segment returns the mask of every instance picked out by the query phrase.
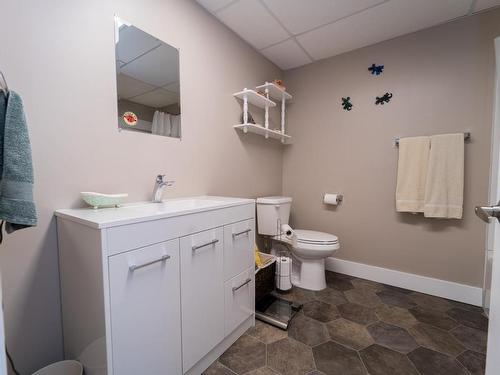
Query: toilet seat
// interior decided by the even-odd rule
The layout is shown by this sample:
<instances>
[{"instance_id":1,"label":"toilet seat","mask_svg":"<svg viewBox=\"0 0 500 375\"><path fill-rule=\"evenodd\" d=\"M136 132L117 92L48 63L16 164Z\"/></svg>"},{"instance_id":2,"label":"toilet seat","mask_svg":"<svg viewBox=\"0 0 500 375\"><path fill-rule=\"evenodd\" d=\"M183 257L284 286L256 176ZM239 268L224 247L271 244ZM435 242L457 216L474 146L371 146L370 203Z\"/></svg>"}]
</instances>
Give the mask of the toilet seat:
<instances>
[{"instance_id":1,"label":"toilet seat","mask_svg":"<svg viewBox=\"0 0 500 375\"><path fill-rule=\"evenodd\" d=\"M338 237L331 234L322 232L307 230L301 230L299 229L294 231L297 237L297 242L302 244L321 245L329 246L334 245L339 243Z\"/></svg>"},{"instance_id":2,"label":"toilet seat","mask_svg":"<svg viewBox=\"0 0 500 375\"><path fill-rule=\"evenodd\" d=\"M304 259L323 259L332 255L337 250L340 248L339 241L337 237L331 234L327 233L308 230L302 230L294 230L296 237L296 243L291 242L292 247L292 251L295 255Z\"/></svg>"}]
</instances>

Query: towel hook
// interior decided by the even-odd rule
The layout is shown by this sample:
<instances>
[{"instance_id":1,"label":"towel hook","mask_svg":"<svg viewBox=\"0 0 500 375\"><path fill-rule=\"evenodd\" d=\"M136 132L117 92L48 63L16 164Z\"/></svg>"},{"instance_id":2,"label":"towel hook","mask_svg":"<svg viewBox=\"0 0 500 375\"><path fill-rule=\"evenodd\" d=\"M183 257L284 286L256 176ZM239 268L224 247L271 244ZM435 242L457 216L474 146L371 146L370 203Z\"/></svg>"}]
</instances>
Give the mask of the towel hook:
<instances>
[{"instance_id":1,"label":"towel hook","mask_svg":"<svg viewBox=\"0 0 500 375\"><path fill-rule=\"evenodd\" d=\"M8 87L7 82L4 75L0 69L0 77L2 82L0 82L0 89L4 92L5 96L7 96L9 92L9 88Z\"/></svg>"}]
</instances>

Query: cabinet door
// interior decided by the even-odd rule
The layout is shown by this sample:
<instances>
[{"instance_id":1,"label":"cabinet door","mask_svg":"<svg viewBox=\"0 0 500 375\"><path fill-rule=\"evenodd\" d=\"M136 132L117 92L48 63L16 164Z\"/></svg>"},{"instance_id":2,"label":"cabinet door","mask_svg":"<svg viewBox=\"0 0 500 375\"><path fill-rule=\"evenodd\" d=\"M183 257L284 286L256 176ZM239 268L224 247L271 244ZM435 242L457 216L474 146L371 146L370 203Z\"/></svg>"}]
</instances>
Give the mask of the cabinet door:
<instances>
[{"instance_id":1,"label":"cabinet door","mask_svg":"<svg viewBox=\"0 0 500 375\"><path fill-rule=\"evenodd\" d=\"M186 372L220 342L224 336L224 291L223 268L223 231L222 227L180 238L182 309L182 326L183 370Z\"/></svg>"},{"instance_id":2,"label":"cabinet door","mask_svg":"<svg viewBox=\"0 0 500 375\"><path fill-rule=\"evenodd\" d=\"M254 267L250 267L245 271L225 283L225 335L228 335L255 312L255 276Z\"/></svg>"},{"instance_id":3,"label":"cabinet door","mask_svg":"<svg viewBox=\"0 0 500 375\"><path fill-rule=\"evenodd\" d=\"M179 264L179 240L177 239L109 257L109 280L111 307L112 354L114 375L129 375L146 374L151 375L182 374L181 353L180 285Z\"/></svg>"},{"instance_id":4,"label":"cabinet door","mask_svg":"<svg viewBox=\"0 0 500 375\"><path fill-rule=\"evenodd\" d=\"M230 279L239 274L254 264L254 257L253 253L254 247L254 226L255 226L253 219L239 222L224 226L224 277L225 281Z\"/></svg>"}]
</instances>

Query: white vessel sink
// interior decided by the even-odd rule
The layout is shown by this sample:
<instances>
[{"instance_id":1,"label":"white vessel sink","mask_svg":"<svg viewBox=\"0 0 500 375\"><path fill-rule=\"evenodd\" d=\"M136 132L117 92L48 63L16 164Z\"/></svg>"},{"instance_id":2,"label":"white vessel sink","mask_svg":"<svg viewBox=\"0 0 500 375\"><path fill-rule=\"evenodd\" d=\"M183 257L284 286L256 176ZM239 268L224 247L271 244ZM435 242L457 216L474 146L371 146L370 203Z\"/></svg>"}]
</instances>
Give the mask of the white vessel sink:
<instances>
[{"instance_id":1,"label":"white vessel sink","mask_svg":"<svg viewBox=\"0 0 500 375\"><path fill-rule=\"evenodd\" d=\"M128 224L147 220L151 220L194 213L204 211L244 204L255 201L252 199L248 199L212 196L199 196L164 200L160 203L148 202L140 202L128 204L115 208L107 208L95 209L91 208L71 209L62 209L55 212L56 216L63 217L97 228Z\"/></svg>"}]
</instances>

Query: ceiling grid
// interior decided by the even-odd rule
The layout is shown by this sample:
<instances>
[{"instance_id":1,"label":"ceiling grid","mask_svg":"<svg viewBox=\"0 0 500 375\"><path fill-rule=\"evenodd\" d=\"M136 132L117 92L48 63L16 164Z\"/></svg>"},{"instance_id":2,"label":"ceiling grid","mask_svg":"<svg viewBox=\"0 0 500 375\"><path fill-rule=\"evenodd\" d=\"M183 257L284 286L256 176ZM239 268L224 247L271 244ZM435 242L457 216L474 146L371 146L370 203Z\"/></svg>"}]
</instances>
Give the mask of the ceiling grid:
<instances>
[{"instance_id":1,"label":"ceiling grid","mask_svg":"<svg viewBox=\"0 0 500 375\"><path fill-rule=\"evenodd\" d=\"M333 56L457 19L500 5L500 0L311 0L197 0L203 7L257 50L284 70L295 68L325 58Z\"/></svg>"}]
</instances>

